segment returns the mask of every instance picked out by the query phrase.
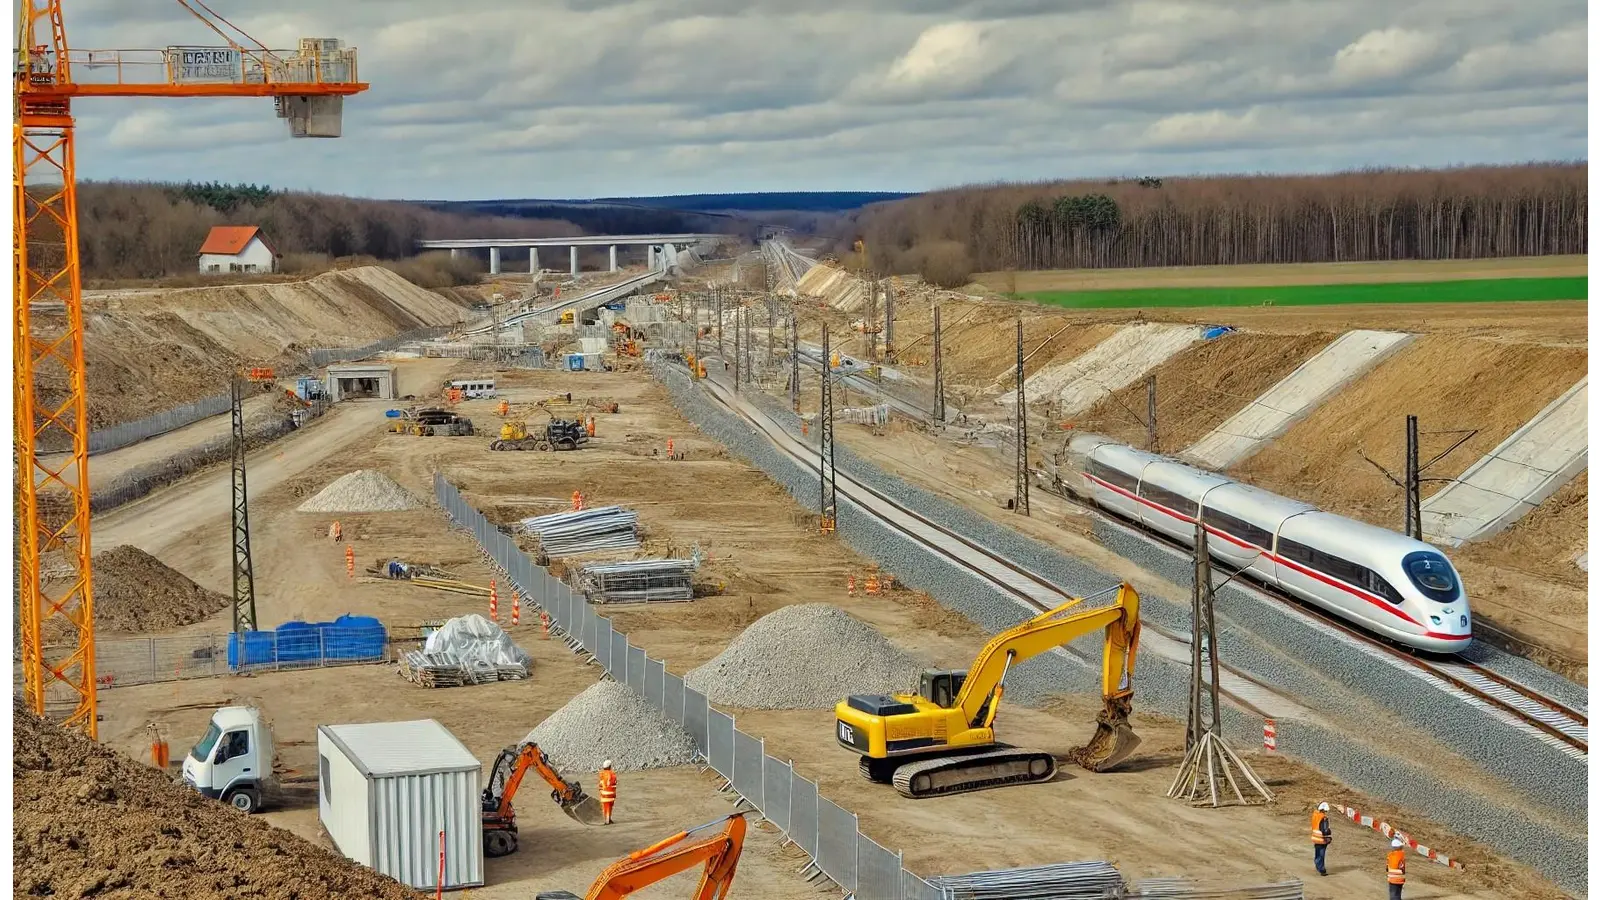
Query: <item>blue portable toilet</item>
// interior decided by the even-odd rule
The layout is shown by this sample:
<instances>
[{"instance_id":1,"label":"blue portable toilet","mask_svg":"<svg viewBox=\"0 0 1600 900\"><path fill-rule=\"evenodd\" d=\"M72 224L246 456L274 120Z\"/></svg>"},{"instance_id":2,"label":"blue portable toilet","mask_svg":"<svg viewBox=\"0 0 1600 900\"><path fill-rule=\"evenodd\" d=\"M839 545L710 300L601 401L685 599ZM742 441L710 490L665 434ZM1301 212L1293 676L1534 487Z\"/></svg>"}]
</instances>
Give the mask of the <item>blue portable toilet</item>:
<instances>
[{"instance_id":1,"label":"blue portable toilet","mask_svg":"<svg viewBox=\"0 0 1600 900\"><path fill-rule=\"evenodd\" d=\"M566 358L567 364L568 371L583 371L585 367L584 355L580 353L569 353Z\"/></svg>"}]
</instances>

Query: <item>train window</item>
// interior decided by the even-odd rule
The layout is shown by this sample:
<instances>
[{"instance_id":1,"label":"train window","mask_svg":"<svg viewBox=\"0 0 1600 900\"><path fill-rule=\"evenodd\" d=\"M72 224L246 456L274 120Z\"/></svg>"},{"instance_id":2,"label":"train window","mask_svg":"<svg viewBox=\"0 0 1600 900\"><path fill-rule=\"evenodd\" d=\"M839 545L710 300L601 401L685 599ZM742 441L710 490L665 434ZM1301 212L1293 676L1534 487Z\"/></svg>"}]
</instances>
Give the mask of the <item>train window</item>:
<instances>
[{"instance_id":1,"label":"train window","mask_svg":"<svg viewBox=\"0 0 1600 900\"><path fill-rule=\"evenodd\" d=\"M1460 597L1460 586L1449 563L1441 554L1428 551L1417 551L1406 555L1401 561L1402 567L1411 581L1425 596L1439 603L1452 602Z\"/></svg>"},{"instance_id":2,"label":"train window","mask_svg":"<svg viewBox=\"0 0 1600 900\"><path fill-rule=\"evenodd\" d=\"M1314 552L1310 547L1288 539L1280 537L1278 541L1277 554L1292 561L1308 566L1312 565Z\"/></svg>"},{"instance_id":3,"label":"train window","mask_svg":"<svg viewBox=\"0 0 1600 900\"><path fill-rule=\"evenodd\" d=\"M1404 599L1397 590L1375 571L1332 554L1287 539L1279 538L1278 554L1308 568L1379 596L1392 603L1401 603Z\"/></svg>"},{"instance_id":4,"label":"train window","mask_svg":"<svg viewBox=\"0 0 1600 900\"><path fill-rule=\"evenodd\" d=\"M1137 491L1138 479L1098 460L1091 460L1089 467L1090 474L1104 481L1131 491Z\"/></svg>"},{"instance_id":5,"label":"train window","mask_svg":"<svg viewBox=\"0 0 1600 900\"><path fill-rule=\"evenodd\" d=\"M1195 502L1173 491L1146 482L1140 486L1140 495L1145 498L1177 512L1191 517L1195 515L1198 508Z\"/></svg>"},{"instance_id":6,"label":"train window","mask_svg":"<svg viewBox=\"0 0 1600 900\"><path fill-rule=\"evenodd\" d=\"M1263 548L1271 546L1272 534L1267 530L1247 522L1237 517L1208 508L1203 515L1205 521L1231 536Z\"/></svg>"}]
</instances>

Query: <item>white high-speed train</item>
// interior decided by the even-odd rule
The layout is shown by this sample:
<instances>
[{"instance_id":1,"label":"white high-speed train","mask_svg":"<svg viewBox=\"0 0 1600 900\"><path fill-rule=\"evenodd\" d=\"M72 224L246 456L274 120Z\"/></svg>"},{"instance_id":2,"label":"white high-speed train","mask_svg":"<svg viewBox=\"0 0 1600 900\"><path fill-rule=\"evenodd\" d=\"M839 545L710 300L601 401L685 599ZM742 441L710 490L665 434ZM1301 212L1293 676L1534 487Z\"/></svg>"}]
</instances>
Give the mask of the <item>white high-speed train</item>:
<instances>
[{"instance_id":1,"label":"white high-speed train","mask_svg":"<svg viewBox=\"0 0 1600 900\"><path fill-rule=\"evenodd\" d=\"M1060 486L1075 497L1192 547L1196 517L1205 524L1210 555L1262 582L1278 588L1393 641L1424 650L1447 653L1465 651L1472 639L1471 611L1459 575L1447 558L1434 547L1396 532L1353 520L1094 434L1079 433L1067 441L1064 464L1056 476Z\"/></svg>"}]
</instances>

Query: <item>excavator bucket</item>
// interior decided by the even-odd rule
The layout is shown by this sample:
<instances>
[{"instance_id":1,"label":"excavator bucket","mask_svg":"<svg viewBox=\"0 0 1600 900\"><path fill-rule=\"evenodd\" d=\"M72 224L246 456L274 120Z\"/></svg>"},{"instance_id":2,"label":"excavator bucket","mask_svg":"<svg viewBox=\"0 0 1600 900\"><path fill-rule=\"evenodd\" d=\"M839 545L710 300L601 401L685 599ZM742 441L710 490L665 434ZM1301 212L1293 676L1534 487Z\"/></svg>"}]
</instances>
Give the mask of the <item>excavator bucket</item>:
<instances>
[{"instance_id":1,"label":"excavator bucket","mask_svg":"<svg viewBox=\"0 0 1600 900\"><path fill-rule=\"evenodd\" d=\"M1104 708L1097 717L1096 732L1085 746L1074 749L1071 753L1072 760L1086 770L1097 772L1108 771L1124 761L1138 747L1142 739L1137 736L1128 721L1131 710L1131 695L1123 697L1106 699Z\"/></svg>"},{"instance_id":2,"label":"excavator bucket","mask_svg":"<svg viewBox=\"0 0 1600 900\"><path fill-rule=\"evenodd\" d=\"M561 804L562 810L570 817L582 824L593 826L603 824L603 814L598 800L592 796L585 795L580 799L570 803Z\"/></svg>"}]
</instances>

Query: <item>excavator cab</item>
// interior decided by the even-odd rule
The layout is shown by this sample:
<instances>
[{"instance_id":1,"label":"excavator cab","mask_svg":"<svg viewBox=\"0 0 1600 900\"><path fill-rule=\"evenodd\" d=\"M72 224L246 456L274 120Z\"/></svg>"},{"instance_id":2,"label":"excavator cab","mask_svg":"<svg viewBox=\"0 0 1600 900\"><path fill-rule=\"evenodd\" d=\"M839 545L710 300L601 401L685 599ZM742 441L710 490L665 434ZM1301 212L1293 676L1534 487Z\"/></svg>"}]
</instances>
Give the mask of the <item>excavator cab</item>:
<instances>
[{"instance_id":1,"label":"excavator cab","mask_svg":"<svg viewBox=\"0 0 1600 900\"><path fill-rule=\"evenodd\" d=\"M552 800L569 816L588 826L599 822L598 803L585 793L575 779L570 781L558 772L536 743L526 742L521 745L504 748L492 765L487 784L482 792L481 811L485 855L492 858L504 856L516 851L518 844L516 817L513 801L523 778L530 769L537 772L552 788Z\"/></svg>"},{"instance_id":2,"label":"excavator cab","mask_svg":"<svg viewBox=\"0 0 1600 900\"><path fill-rule=\"evenodd\" d=\"M967 670L925 670L921 675L920 696L941 708L948 709L954 705L967 676Z\"/></svg>"}]
</instances>

